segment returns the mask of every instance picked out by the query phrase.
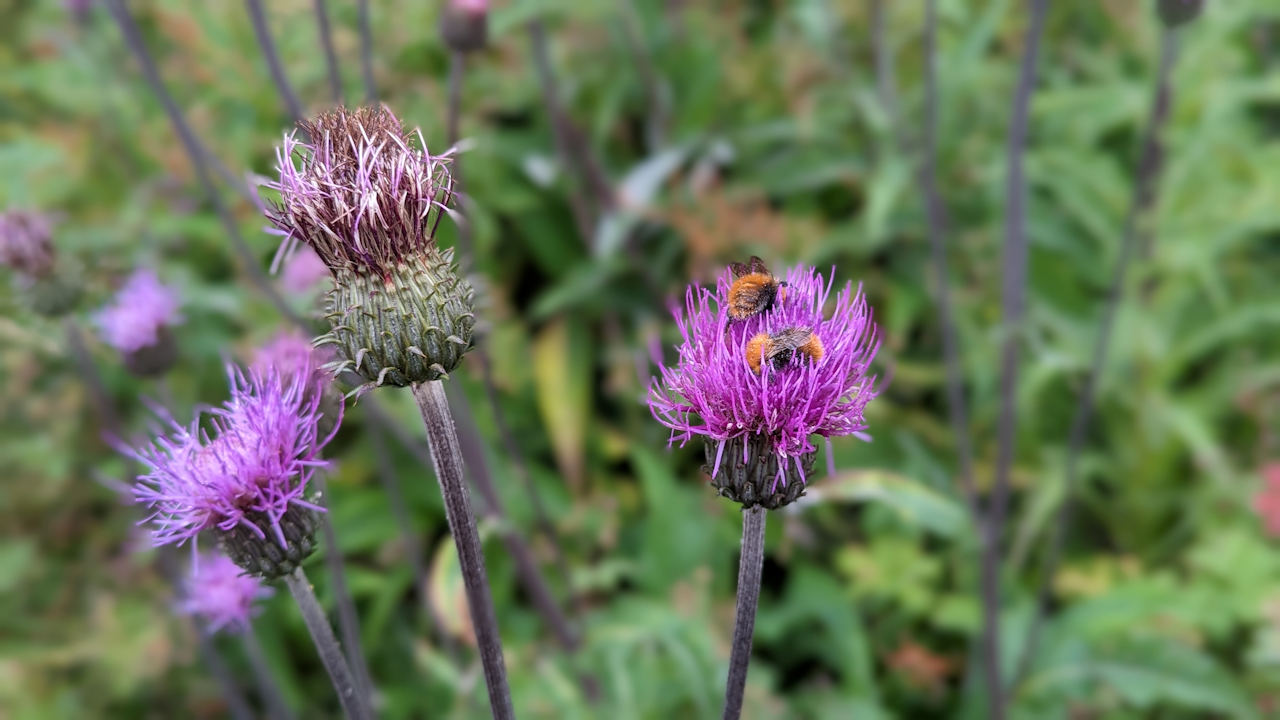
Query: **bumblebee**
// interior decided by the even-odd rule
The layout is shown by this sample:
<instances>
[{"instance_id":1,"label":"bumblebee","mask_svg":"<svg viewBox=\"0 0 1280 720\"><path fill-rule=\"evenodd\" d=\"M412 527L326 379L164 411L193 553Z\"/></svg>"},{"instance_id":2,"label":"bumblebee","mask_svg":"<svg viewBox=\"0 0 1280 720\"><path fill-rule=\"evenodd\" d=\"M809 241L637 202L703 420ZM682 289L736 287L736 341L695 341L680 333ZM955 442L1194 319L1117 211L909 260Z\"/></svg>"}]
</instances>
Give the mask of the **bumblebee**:
<instances>
[{"instance_id":1,"label":"bumblebee","mask_svg":"<svg viewBox=\"0 0 1280 720\"><path fill-rule=\"evenodd\" d=\"M819 337L808 328L792 327L772 334L758 333L747 342L745 350L745 357L753 372L760 374L762 361L771 363L775 369L781 368L790 363L798 356L804 356L815 362L823 357L824 347Z\"/></svg>"},{"instance_id":2,"label":"bumblebee","mask_svg":"<svg viewBox=\"0 0 1280 720\"><path fill-rule=\"evenodd\" d=\"M773 307L775 301L785 300L787 282L780 280L770 273L761 259L753 255L747 263L731 263L730 267L735 279L728 292L727 312L731 318L741 320L767 311Z\"/></svg>"}]
</instances>

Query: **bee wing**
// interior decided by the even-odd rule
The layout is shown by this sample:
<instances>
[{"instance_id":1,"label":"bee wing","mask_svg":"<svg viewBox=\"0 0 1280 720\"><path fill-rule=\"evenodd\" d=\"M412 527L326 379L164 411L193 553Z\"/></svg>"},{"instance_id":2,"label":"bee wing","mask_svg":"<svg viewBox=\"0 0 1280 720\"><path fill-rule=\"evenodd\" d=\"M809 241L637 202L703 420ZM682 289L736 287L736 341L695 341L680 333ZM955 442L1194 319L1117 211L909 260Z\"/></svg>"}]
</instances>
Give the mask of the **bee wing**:
<instances>
[{"instance_id":1,"label":"bee wing","mask_svg":"<svg viewBox=\"0 0 1280 720\"><path fill-rule=\"evenodd\" d=\"M760 257L754 255L749 258L747 265L750 272L755 272L769 274L769 272L764 262Z\"/></svg>"},{"instance_id":2,"label":"bee wing","mask_svg":"<svg viewBox=\"0 0 1280 720\"><path fill-rule=\"evenodd\" d=\"M750 267L746 264L737 262L732 262L729 266L735 278L739 278L751 273L752 271Z\"/></svg>"},{"instance_id":3,"label":"bee wing","mask_svg":"<svg viewBox=\"0 0 1280 720\"><path fill-rule=\"evenodd\" d=\"M793 350L805 344L813 333L809 328L797 327L784 329L771 336L771 341L767 355L771 358L785 351Z\"/></svg>"}]
</instances>

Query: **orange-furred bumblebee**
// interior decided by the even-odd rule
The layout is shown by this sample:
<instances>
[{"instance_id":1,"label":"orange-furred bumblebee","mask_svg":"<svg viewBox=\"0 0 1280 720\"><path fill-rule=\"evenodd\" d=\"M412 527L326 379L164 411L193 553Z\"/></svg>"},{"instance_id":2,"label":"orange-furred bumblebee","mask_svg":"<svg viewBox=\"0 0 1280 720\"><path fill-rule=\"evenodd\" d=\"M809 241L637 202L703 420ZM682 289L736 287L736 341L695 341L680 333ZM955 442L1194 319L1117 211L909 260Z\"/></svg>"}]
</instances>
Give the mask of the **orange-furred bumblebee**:
<instances>
[{"instance_id":1,"label":"orange-furred bumblebee","mask_svg":"<svg viewBox=\"0 0 1280 720\"><path fill-rule=\"evenodd\" d=\"M752 370L758 375L761 371L762 360L770 363L776 368L780 368L789 363L798 356L804 356L815 362L823 357L824 347L819 337L808 328L795 327L784 329L772 334L762 332L757 334L746 343L745 357Z\"/></svg>"},{"instance_id":2,"label":"orange-furred bumblebee","mask_svg":"<svg viewBox=\"0 0 1280 720\"><path fill-rule=\"evenodd\" d=\"M778 279L767 269L763 261L757 256L752 256L747 263L731 263L730 267L735 279L728 292L727 312L731 318L741 320L768 311L776 301L785 300L787 282Z\"/></svg>"}]
</instances>

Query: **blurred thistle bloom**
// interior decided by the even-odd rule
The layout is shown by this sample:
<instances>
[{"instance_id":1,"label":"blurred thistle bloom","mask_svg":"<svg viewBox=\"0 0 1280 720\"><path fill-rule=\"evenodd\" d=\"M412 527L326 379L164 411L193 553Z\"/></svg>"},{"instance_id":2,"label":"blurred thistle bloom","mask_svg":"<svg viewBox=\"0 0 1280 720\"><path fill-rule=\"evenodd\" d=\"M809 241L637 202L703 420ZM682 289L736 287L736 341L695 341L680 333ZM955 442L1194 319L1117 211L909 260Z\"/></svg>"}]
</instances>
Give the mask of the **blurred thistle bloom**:
<instances>
[{"instance_id":1,"label":"blurred thistle bloom","mask_svg":"<svg viewBox=\"0 0 1280 720\"><path fill-rule=\"evenodd\" d=\"M865 435L864 408L879 392L867 370L879 347L877 330L864 294L849 283L836 295L831 317L823 316L835 279L824 280L815 270L801 266L791 269L784 278L786 292L769 309L741 320L732 318L727 311L735 276L727 270L719 279L715 293L692 285L687 291L684 309L674 311L682 338L675 367L664 367L648 393L653 417L672 430L670 442L683 444L695 435L704 436L708 472L717 491L749 508L757 505L774 510L799 498L816 456L813 436Z\"/></svg>"},{"instance_id":2,"label":"blurred thistle bloom","mask_svg":"<svg viewBox=\"0 0 1280 720\"><path fill-rule=\"evenodd\" d=\"M1197 18L1203 10L1204 0L1156 0L1158 15L1165 25L1172 28L1189 22Z\"/></svg>"},{"instance_id":3,"label":"blurred thistle bloom","mask_svg":"<svg viewBox=\"0 0 1280 720\"><path fill-rule=\"evenodd\" d=\"M247 574L224 554L211 552L204 554L194 563L182 589L182 597L178 606L180 612L200 618L205 623L207 632L212 633L225 629L236 631L247 631L257 601L271 596L274 591L258 578Z\"/></svg>"},{"instance_id":4,"label":"blurred thistle bloom","mask_svg":"<svg viewBox=\"0 0 1280 720\"><path fill-rule=\"evenodd\" d=\"M30 309L41 315L55 317L69 312L80 299L82 282L75 264L64 261L59 264L52 240L54 220L46 214L24 210L11 210L0 214L0 266L10 267L14 272L13 280L16 291Z\"/></svg>"},{"instance_id":5,"label":"blurred thistle bloom","mask_svg":"<svg viewBox=\"0 0 1280 720\"><path fill-rule=\"evenodd\" d=\"M1273 462L1263 468L1264 486L1262 490L1255 495L1253 505L1255 511L1263 522L1267 534L1273 537L1280 538L1280 462Z\"/></svg>"},{"instance_id":6,"label":"blurred thistle bloom","mask_svg":"<svg viewBox=\"0 0 1280 720\"><path fill-rule=\"evenodd\" d=\"M323 436L329 435L334 428L333 424L341 415L345 397L335 384L336 375L331 364L334 358L334 349L327 345L316 347L311 340L295 330L285 330L255 350L250 368L261 375L273 370L287 377L300 376L304 381L307 391L321 395L319 433Z\"/></svg>"},{"instance_id":7,"label":"blurred thistle bloom","mask_svg":"<svg viewBox=\"0 0 1280 720\"><path fill-rule=\"evenodd\" d=\"M286 292L297 295L307 295L319 289L330 276L328 267L315 251L307 246L299 246L284 261L280 274L280 284Z\"/></svg>"},{"instance_id":8,"label":"blurred thistle bloom","mask_svg":"<svg viewBox=\"0 0 1280 720\"><path fill-rule=\"evenodd\" d=\"M176 359L177 352L172 335L168 328L179 321L180 300L176 292L161 282L153 270L140 268L131 275L109 303L96 314L95 319L104 341L122 353L126 367L134 373L145 376L160 374L169 369Z\"/></svg>"},{"instance_id":9,"label":"blurred thistle bloom","mask_svg":"<svg viewBox=\"0 0 1280 720\"><path fill-rule=\"evenodd\" d=\"M0 214L0 264L28 276L37 277L46 275L53 271L55 259L52 238L53 221L49 216L37 212L22 210L11 210Z\"/></svg>"},{"instance_id":10,"label":"blurred thistle bloom","mask_svg":"<svg viewBox=\"0 0 1280 720\"><path fill-rule=\"evenodd\" d=\"M291 573L315 548L316 506L305 499L307 485L316 469L328 466L319 454L337 429L321 434L321 394L311 391L311 378L300 373L283 374L271 367L265 371L228 368L231 397L225 404L210 411L207 426L202 428L199 415L185 428L164 412L160 413L166 429L146 447L130 453L147 467L147 472L136 479L134 498L153 509L147 520L155 528L155 544L182 544L207 530L213 531L226 553L246 572L269 579Z\"/></svg>"},{"instance_id":11,"label":"blurred thistle bloom","mask_svg":"<svg viewBox=\"0 0 1280 720\"><path fill-rule=\"evenodd\" d=\"M483 49L487 42L487 18L489 7L489 0L447 0L442 11L440 22L441 33L446 45L456 52L465 53Z\"/></svg>"},{"instance_id":12,"label":"blurred thistle bloom","mask_svg":"<svg viewBox=\"0 0 1280 720\"><path fill-rule=\"evenodd\" d=\"M435 230L453 195L447 157L428 154L420 132L409 133L386 107L367 107L352 111L342 107L301 124L311 140L307 143L289 134L278 152L279 181L264 184L281 195L266 211L276 233L284 237L280 251L286 255L300 242L314 249L334 276L335 284L325 303L332 331L316 342L336 346L342 368L354 370L368 381L367 386L388 384L402 386L444 378L471 346L474 323L474 290L452 265L452 250L441 251L435 244Z\"/></svg>"}]
</instances>

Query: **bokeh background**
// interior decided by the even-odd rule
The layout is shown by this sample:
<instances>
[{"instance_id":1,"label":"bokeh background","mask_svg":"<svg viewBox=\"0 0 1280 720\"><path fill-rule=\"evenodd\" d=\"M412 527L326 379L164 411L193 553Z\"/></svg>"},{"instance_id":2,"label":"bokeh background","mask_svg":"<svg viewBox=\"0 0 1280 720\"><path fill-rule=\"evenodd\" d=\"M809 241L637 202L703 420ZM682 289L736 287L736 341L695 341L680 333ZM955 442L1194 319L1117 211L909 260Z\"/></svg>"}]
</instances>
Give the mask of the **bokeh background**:
<instances>
[{"instance_id":1,"label":"bokeh background","mask_svg":"<svg viewBox=\"0 0 1280 720\"><path fill-rule=\"evenodd\" d=\"M643 400L657 358L672 359L671 300L753 252L779 267L803 261L865 285L884 336L877 371L890 382L867 412L874 442L836 441L836 476L815 479L809 500L772 518L746 710L751 718L918 718L983 716L976 534L957 483L957 439L949 424L921 184L924 2L863 0L515 1L492 3L489 48L469 57L460 98L464 177L492 388L510 437L503 437L480 362L468 360L448 383L470 406L484 457L510 518L481 522L516 705L524 718L688 718L718 716L733 618L740 512L708 489L699 446L671 449ZM113 483L128 479L128 465L102 438L145 434L148 397L184 416L226 398L224 367L286 326L249 281L172 128L110 16L97 2L11 1L0 6L0 206L54 213L59 252L82 263L86 297L76 315L117 418L107 428L61 324L32 315L6 287L0 303L0 718L216 718L229 711L189 618L178 617L164 559L148 548ZM1280 11L1271 0L1211 1L1202 19L1182 29L1158 192L1129 278L1079 466L1082 475L1039 652L1009 700L1016 718L1280 717L1280 550L1254 506L1280 456ZM1063 499L1067 438L1107 296L1158 66L1160 26L1149 1L1054 2L1046 29L1028 144L1030 267L1020 376L1013 504L1003 548L1004 642L1011 665L1026 632L1054 512ZM430 470L358 402L333 446L328 498L384 717L479 718L488 714L438 490ZM949 218L950 279L979 485L988 488L995 464L1005 143L1028 3L1006 0L939 2L939 179ZM232 172L217 185L262 268L276 250L260 212L232 183L272 172L275 146L292 123L268 72L243 4L149 0L129 3L175 97L209 151ZM446 149L449 55L437 32L438 2L374 2L371 15L376 93L435 150ZM182 294L181 362L162 380L137 381L93 334L91 315L135 267L152 267ZM335 716L337 703L288 593L277 592L254 623L273 670L300 717ZM285 68L308 113L331 104L311 1L277 0L266 10ZM520 585L500 537L506 528L522 535L583 639L576 651L563 650ZM328 2L347 102L363 98L356 3ZM566 163L537 73L527 23L543 22L563 113L579 133ZM379 391L377 405L410 440L423 437L408 393ZM218 635L213 649L244 688L254 687L240 643ZM323 549L308 565L323 603L334 602ZM566 574L533 509L526 477L545 506ZM601 172L588 184L571 159L587 149ZM401 482L404 502L393 503L379 477L389 469ZM396 512L403 511L417 540L406 543ZM288 297L300 313L314 307L306 293ZM412 560L420 555L427 587L417 588ZM456 243L457 226L446 221L440 243ZM599 217L580 224L576 203Z\"/></svg>"}]
</instances>

